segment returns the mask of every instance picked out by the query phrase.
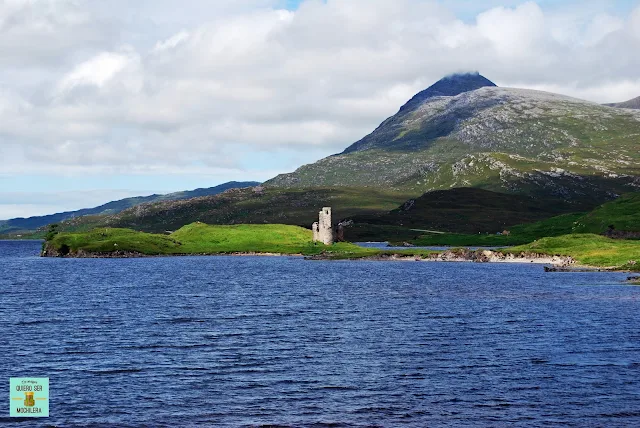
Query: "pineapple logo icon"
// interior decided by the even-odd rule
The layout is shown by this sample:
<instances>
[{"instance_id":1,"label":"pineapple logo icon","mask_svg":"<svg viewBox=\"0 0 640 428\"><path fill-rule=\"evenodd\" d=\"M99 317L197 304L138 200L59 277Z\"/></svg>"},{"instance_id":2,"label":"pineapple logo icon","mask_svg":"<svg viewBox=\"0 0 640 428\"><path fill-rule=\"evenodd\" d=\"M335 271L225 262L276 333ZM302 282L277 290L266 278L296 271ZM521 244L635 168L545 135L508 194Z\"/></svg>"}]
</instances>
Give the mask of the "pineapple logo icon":
<instances>
[{"instance_id":1,"label":"pineapple logo icon","mask_svg":"<svg viewBox=\"0 0 640 428\"><path fill-rule=\"evenodd\" d=\"M34 407L35 405L34 392L25 392L25 396L24 405L27 407Z\"/></svg>"}]
</instances>

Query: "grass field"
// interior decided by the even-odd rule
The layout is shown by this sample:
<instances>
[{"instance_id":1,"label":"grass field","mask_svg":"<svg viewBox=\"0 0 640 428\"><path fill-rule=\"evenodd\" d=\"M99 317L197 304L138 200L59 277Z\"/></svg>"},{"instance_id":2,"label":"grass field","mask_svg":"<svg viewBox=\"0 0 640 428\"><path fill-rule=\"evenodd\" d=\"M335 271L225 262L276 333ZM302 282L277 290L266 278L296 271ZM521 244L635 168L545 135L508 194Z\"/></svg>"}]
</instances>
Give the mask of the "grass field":
<instances>
[{"instance_id":1,"label":"grass field","mask_svg":"<svg viewBox=\"0 0 640 428\"><path fill-rule=\"evenodd\" d=\"M611 267L621 269L636 270L640 269L640 241L632 240L614 240L599 235L589 234L575 234L556 237L544 238L526 245L509 248L507 252L531 252L543 254L571 256L583 265L602 267Z\"/></svg>"}]
</instances>

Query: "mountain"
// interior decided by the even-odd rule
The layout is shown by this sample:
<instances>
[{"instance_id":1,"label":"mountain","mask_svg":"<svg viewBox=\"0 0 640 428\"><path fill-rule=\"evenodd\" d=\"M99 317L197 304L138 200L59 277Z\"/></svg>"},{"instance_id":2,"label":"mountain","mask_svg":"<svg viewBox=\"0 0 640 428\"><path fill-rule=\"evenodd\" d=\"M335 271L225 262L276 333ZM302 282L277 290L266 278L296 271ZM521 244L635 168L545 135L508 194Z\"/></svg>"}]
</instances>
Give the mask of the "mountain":
<instances>
[{"instance_id":1,"label":"mountain","mask_svg":"<svg viewBox=\"0 0 640 428\"><path fill-rule=\"evenodd\" d=\"M619 103L605 104L606 106L619 108L634 109L640 109L640 97L638 97L631 100L624 102Z\"/></svg>"},{"instance_id":2,"label":"mountain","mask_svg":"<svg viewBox=\"0 0 640 428\"><path fill-rule=\"evenodd\" d=\"M637 150L640 132L640 112L611 108L557 94L523 89L499 88L477 73L447 77L414 97L397 114L386 120L372 133L342 152L266 182L265 186L284 188L342 187L382 188L416 194L459 187L474 187L498 192L564 199L582 208L590 208L614 197L640 188L640 154Z\"/></svg>"},{"instance_id":3,"label":"mountain","mask_svg":"<svg viewBox=\"0 0 640 428\"><path fill-rule=\"evenodd\" d=\"M229 182L210 188L201 188L190 191L185 191L161 195L154 194L149 196L128 198L107 203L98 207L54 214L27 218L18 218L2 221L0 221L0 234L12 233L26 231L32 231L38 228L49 224L56 223L73 218L90 215L110 215L115 214L134 206L145 203L167 201L184 200L199 197L219 194L227 190L236 188L253 187L261 184L257 182Z\"/></svg>"},{"instance_id":4,"label":"mountain","mask_svg":"<svg viewBox=\"0 0 640 428\"><path fill-rule=\"evenodd\" d=\"M398 113L385 121L371 134L347 148L343 153L345 154L375 148L381 148L402 147L405 142L397 138L399 134L396 130L404 121L409 120L424 103L435 98L456 96L468 92L486 87L497 87L494 83L482 76L477 74L469 74L448 76L416 95L404 105L400 109ZM445 123L438 123L430 129L425 130L423 137L435 137L446 134L451 131L449 128L453 121Z\"/></svg>"}]
</instances>

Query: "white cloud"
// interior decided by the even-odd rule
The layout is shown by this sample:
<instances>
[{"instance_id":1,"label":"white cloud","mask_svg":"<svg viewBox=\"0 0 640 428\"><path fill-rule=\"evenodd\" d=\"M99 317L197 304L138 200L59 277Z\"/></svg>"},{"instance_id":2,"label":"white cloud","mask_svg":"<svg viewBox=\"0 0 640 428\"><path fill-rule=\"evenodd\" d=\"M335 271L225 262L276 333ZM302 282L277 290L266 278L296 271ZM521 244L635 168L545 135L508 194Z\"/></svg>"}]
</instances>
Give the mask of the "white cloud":
<instances>
[{"instance_id":1,"label":"white cloud","mask_svg":"<svg viewBox=\"0 0 640 428\"><path fill-rule=\"evenodd\" d=\"M142 0L135 9L125 1L95 2L80 0L0 0L0 155L14 159L16 175L21 170L46 170L50 173L81 174L88 170L153 174L165 171L188 174L195 168L246 172L246 157L253 152L286 150L288 158L310 162L316 155L336 152L370 132L417 92L450 72L477 70L501 85L547 89L600 102L621 101L640 95L640 56L640 7L628 16L613 16L609 11L576 9L575 14L559 13L531 1L507 7L491 5L473 20L458 20L452 7L421 0L308 0L295 12L274 9L272 0L205 2L158 0ZM268 170L270 166L251 161L256 170Z\"/></svg>"},{"instance_id":2,"label":"white cloud","mask_svg":"<svg viewBox=\"0 0 640 428\"><path fill-rule=\"evenodd\" d=\"M58 87L58 92L66 92L83 85L93 85L102 88L118 74L124 70L130 62L135 61L135 54L128 55L110 52L103 52L85 62L81 63L63 78Z\"/></svg>"},{"instance_id":3,"label":"white cloud","mask_svg":"<svg viewBox=\"0 0 640 428\"><path fill-rule=\"evenodd\" d=\"M539 53L544 50L548 33L544 14L541 8L534 2L528 2L514 9L501 7L490 10L479 15L477 19L477 28L480 36L486 38L500 56L507 57L511 60L516 60L521 57L527 58L534 53Z\"/></svg>"}]
</instances>

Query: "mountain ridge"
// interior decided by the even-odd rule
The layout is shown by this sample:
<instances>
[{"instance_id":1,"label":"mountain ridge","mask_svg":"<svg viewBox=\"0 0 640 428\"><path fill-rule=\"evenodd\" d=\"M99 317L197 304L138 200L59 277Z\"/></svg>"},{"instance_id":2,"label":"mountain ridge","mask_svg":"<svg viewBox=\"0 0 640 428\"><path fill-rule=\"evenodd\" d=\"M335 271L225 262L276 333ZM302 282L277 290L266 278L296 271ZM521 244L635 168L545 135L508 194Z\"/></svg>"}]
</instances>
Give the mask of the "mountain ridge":
<instances>
[{"instance_id":1,"label":"mountain ridge","mask_svg":"<svg viewBox=\"0 0 640 428\"><path fill-rule=\"evenodd\" d=\"M116 214L127 209L140 204L164 201L171 201L188 199L203 196L215 195L230 189L258 186L260 182L241 182L231 181L220 185L209 188L200 188L189 191L175 192L167 194L155 194L147 196L131 197L109 202L96 207L64 212L41 216L35 216L27 218L17 218L0 221L0 233L11 233L25 231L31 231L46 225L59 222L73 218L89 215L109 215Z\"/></svg>"},{"instance_id":2,"label":"mountain ridge","mask_svg":"<svg viewBox=\"0 0 640 428\"><path fill-rule=\"evenodd\" d=\"M640 96L633 99L623 102L617 103L613 103L605 104L605 106L613 107L617 108L638 109L640 109Z\"/></svg>"}]
</instances>

